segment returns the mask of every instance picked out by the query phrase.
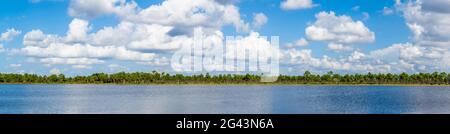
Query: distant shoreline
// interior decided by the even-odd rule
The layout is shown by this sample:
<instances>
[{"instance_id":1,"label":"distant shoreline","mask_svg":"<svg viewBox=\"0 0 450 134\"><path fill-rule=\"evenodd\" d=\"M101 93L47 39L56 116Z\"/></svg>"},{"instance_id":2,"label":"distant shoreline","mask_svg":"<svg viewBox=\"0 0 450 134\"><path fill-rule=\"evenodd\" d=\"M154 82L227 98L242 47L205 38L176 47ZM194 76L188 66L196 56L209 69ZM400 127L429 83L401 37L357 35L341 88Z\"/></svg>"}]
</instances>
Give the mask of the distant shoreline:
<instances>
[{"instance_id":1,"label":"distant shoreline","mask_svg":"<svg viewBox=\"0 0 450 134\"><path fill-rule=\"evenodd\" d=\"M141 86L363 86L384 87L382 86L391 87L450 87L450 85L446 84L393 84L306 84L284 83L238 83L240 84L234 83L219 84L215 83L185 83L181 84L171 83L157 83L135 84L127 84L107 83L0 83L0 85L108 85L129 86L134 86L132 85Z\"/></svg>"},{"instance_id":2,"label":"distant shoreline","mask_svg":"<svg viewBox=\"0 0 450 134\"><path fill-rule=\"evenodd\" d=\"M450 73L442 72L409 74L405 73L397 74L393 74L389 73L385 74L380 73L376 74L369 73L365 74L338 74L331 72L331 71L325 74L314 74L308 71L307 71L302 75L279 75L277 81L266 83L260 81L263 79L264 74L216 74L210 75L209 73L192 75L174 74L152 71L154 72L121 72L112 74L102 73L96 73L84 76L75 76L67 77L63 74L44 75L30 74L6 74L0 73L0 84L92 84L103 85L107 84L112 85L284 85L323 86L450 86Z\"/></svg>"}]
</instances>

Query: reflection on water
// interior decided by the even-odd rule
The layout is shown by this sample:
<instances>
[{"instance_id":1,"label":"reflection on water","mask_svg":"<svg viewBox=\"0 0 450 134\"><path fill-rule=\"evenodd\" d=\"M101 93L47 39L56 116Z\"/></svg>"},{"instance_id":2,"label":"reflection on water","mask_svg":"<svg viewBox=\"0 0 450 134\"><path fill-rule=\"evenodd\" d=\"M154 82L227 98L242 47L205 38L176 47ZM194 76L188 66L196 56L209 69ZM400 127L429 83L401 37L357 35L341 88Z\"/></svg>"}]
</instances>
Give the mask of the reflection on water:
<instances>
[{"instance_id":1,"label":"reflection on water","mask_svg":"<svg viewBox=\"0 0 450 134\"><path fill-rule=\"evenodd\" d=\"M0 113L80 113L89 113L150 114L155 113L162 114L166 113L171 114L200 113L200 114L221 113L241 114L246 113L256 114L260 113L289 114L314 113L429 113L450 113L450 87L392 87L370 86L139 86L135 85L129 86L107 85L0 85Z\"/></svg>"}]
</instances>

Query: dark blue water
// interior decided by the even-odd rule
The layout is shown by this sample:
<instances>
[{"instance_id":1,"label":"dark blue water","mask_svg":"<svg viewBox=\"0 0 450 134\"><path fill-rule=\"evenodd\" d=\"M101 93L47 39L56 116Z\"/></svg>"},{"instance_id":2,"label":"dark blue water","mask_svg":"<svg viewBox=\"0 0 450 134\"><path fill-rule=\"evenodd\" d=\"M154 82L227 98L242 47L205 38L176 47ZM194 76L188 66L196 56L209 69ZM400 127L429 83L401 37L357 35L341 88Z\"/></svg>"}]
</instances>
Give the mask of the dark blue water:
<instances>
[{"instance_id":1,"label":"dark blue water","mask_svg":"<svg viewBox=\"0 0 450 134\"><path fill-rule=\"evenodd\" d=\"M30 113L41 114L54 113L69 114L108 113L131 114L187 114L191 113L198 114L225 113L230 114L263 114L267 113L280 114L293 114L316 113L320 114L329 113L374 113L378 114L391 113L450 113L450 87L418 87L364 86L129 86L107 85L0 85L0 113L26 114Z\"/></svg>"}]
</instances>

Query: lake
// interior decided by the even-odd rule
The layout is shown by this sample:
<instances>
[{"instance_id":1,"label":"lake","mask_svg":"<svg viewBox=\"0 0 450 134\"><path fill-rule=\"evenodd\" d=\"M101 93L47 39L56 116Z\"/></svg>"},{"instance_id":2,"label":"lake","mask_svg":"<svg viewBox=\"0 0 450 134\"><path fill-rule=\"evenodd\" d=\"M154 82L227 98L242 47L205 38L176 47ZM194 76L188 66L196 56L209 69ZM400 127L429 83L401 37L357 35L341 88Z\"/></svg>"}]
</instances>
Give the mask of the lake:
<instances>
[{"instance_id":1,"label":"lake","mask_svg":"<svg viewBox=\"0 0 450 134\"><path fill-rule=\"evenodd\" d=\"M7 114L94 114L101 113L124 114L351 114L422 113L450 113L450 87L438 86L423 87L383 86L306 86L290 85L282 86L274 85L248 86L244 85L234 86L204 86L190 85L186 86L152 85L0 85L0 113Z\"/></svg>"}]
</instances>

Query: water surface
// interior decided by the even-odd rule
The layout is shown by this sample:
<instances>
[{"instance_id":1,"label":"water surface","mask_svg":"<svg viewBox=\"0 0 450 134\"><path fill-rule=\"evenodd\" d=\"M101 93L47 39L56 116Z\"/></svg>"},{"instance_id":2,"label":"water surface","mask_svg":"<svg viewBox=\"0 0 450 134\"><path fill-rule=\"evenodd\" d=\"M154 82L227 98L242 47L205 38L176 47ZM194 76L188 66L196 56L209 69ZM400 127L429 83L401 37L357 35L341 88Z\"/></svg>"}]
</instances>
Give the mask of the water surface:
<instances>
[{"instance_id":1,"label":"water surface","mask_svg":"<svg viewBox=\"0 0 450 134\"><path fill-rule=\"evenodd\" d=\"M66 114L86 114L107 113L130 114L219 114L223 113L230 114L305 114L352 113L356 114L373 113L379 114L390 113L450 113L450 87L418 87L374 86L299 86L295 85L281 86L179 86L132 85L0 85L0 113L15 114L47 114L51 113Z\"/></svg>"}]
</instances>

